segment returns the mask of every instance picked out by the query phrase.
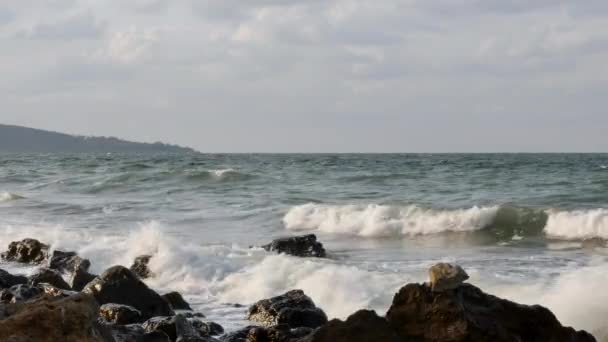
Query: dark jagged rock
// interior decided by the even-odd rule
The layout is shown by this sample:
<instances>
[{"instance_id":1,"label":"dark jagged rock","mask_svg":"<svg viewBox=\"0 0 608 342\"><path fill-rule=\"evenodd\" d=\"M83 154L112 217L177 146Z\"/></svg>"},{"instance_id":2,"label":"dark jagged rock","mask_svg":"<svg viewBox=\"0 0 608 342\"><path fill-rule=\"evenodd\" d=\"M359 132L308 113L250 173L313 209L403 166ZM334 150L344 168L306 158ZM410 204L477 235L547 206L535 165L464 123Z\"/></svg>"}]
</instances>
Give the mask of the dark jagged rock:
<instances>
[{"instance_id":1,"label":"dark jagged rock","mask_svg":"<svg viewBox=\"0 0 608 342\"><path fill-rule=\"evenodd\" d=\"M2 269L0 269L0 289L10 288L11 287L15 285L28 283L26 282L28 281L27 277L19 275L13 275L6 271Z\"/></svg>"},{"instance_id":2,"label":"dark jagged rock","mask_svg":"<svg viewBox=\"0 0 608 342\"><path fill-rule=\"evenodd\" d=\"M362 310L353 314L345 321L333 320L298 342L367 342L371 341L394 342L408 341L399 338L395 330L391 327L386 319L377 315L375 311Z\"/></svg>"},{"instance_id":3,"label":"dark jagged rock","mask_svg":"<svg viewBox=\"0 0 608 342\"><path fill-rule=\"evenodd\" d=\"M313 234L309 234L309 235L290 237L275 239L270 244L262 246L265 250L301 257L326 257L326 252L322 244L317 241L317 237Z\"/></svg>"},{"instance_id":4,"label":"dark jagged rock","mask_svg":"<svg viewBox=\"0 0 608 342\"><path fill-rule=\"evenodd\" d=\"M73 271L71 275L68 283L73 290L78 291L82 291L87 284L92 281L98 276L91 274L83 269L78 268Z\"/></svg>"},{"instance_id":5,"label":"dark jagged rock","mask_svg":"<svg viewBox=\"0 0 608 342\"><path fill-rule=\"evenodd\" d=\"M5 303L16 303L28 301L41 296L46 295L49 297L67 297L76 294L75 292L58 288L46 283L41 283L36 285L28 284L19 284L7 289L0 290L0 302Z\"/></svg>"},{"instance_id":6,"label":"dark jagged rock","mask_svg":"<svg viewBox=\"0 0 608 342\"><path fill-rule=\"evenodd\" d=\"M225 335L222 339L223 342L297 342L312 333L313 329L309 328L298 328L292 329L285 325L279 325L269 328L250 326L232 333Z\"/></svg>"},{"instance_id":7,"label":"dark jagged rock","mask_svg":"<svg viewBox=\"0 0 608 342\"><path fill-rule=\"evenodd\" d=\"M172 292L162 295L162 297L169 303L170 307L174 310L187 310L192 311L192 309L188 303L187 303L179 292Z\"/></svg>"},{"instance_id":8,"label":"dark jagged rock","mask_svg":"<svg viewBox=\"0 0 608 342\"><path fill-rule=\"evenodd\" d=\"M327 323L327 315L319 308L317 308L313 301L300 290L292 290L280 296L260 301L250 307L249 312L248 319L267 327L277 325L284 324L292 328L303 327L317 328Z\"/></svg>"},{"instance_id":9,"label":"dark jagged rock","mask_svg":"<svg viewBox=\"0 0 608 342\"><path fill-rule=\"evenodd\" d=\"M121 266L115 266L108 269L88 284L82 291L93 295L100 304L114 303L132 306L141 312L143 320L158 316L170 316L174 314L168 303L159 295L149 288L128 269Z\"/></svg>"},{"instance_id":10,"label":"dark jagged rock","mask_svg":"<svg viewBox=\"0 0 608 342\"><path fill-rule=\"evenodd\" d=\"M155 276L150 270L148 266L149 262L152 257L151 255L143 255L135 258L133 263L129 269L140 278L143 279L149 278Z\"/></svg>"},{"instance_id":11,"label":"dark jagged rock","mask_svg":"<svg viewBox=\"0 0 608 342\"><path fill-rule=\"evenodd\" d=\"M41 264L47 259L48 255L49 246L40 242L40 241L33 239L27 238L20 241L15 241L10 243L7 251L1 254L2 258L8 261L36 264Z\"/></svg>"},{"instance_id":12,"label":"dark jagged rock","mask_svg":"<svg viewBox=\"0 0 608 342\"><path fill-rule=\"evenodd\" d=\"M115 342L139 342L143 341L143 337L145 333L144 329L138 324L131 324L127 325L108 325ZM167 342L169 337L166 337Z\"/></svg>"},{"instance_id":13,"label":"dark jagged rock","mask_svg":"<svg viewBox=\"0 0 608 342\"><path fill-rule=\"evenodd\" d=\"M84 259L79 256L74 252L65 252L55 250L57 251L53 251L49 259L49 263L48 268L57 270L60 272L67 272L71 273L78 269L81 269L85 271L88 271L91 264L88 259Z\"/></svg>"},{"instance_id":14,"label":"dark jagged rock","mask_svg":"<svg viewBox=\"0 0 608 342\"><path fill-rule=\"evenodd\" d=\"M127 305L113 304L105 304L100 307L100 316L105 322L113 324L122 325L127 325L142 322L141 312L133 307Z\"/></svg>"},{"instance_id":15,"label":"dark jagged rock","mask_svg":"<svg viewBox=\"0 0 608 342\"><path fill-rule=\"evenodd\" d=\"M153 331L155 332L145 333L138 342L171 342L171 341L168 335L161 331Z\"/></svg>"},{"instance_id":16,"label":"dark jagged rock","mask_svg":"<svg viewBox=\"0 0 608 342\"><path fill-rule=\"evenodd\" d=\"M60 289L70 290L71 288L63 278L60 273L54 270L46 268L42 268L38 270L39 271L28 278L28 282L33 285L36 285L42 283L46 283L51 285Z\"/></svg>"},{"instance_id":17,"label":"dark jagged rock","mask_svg":"<svg viewBox=\"0 0 608 342\"><path fill-rule=\"evenodd\" d=\"M594 338L584 331L578 332L571 328L563 327L553 314L547 309L538 305L530 306L514 303L485 293L473 285L463 284L454 289L440 292L432 291L431 286L418 284L408 284L395 295L393 303L386 316L389 323L403 339L416 341L435 342L511 342L515 341L550 342L595 342Z\"/></svg>"},{"instance_id":18,"label":"dark jagged rock","mask_svg":"<svg viewBox=\"0 0 608 342\"><path fill-rule=\"evenodd\" d=\"M110 342L111 337L96 322L99 308L93 298L85 294L78 294L65 298L59 298L43 297L28 303L12 304L4 308L4 319L0 320L0 341L70 342Z\"/></svg>"},{"instance_id":19,"label":"dark jagged rock","mask_svg":"<svg viewBox=\"0 0 608 342\"><path fill-rule=\"evenodd\" d=\"M197 319L193 319L189 321L195 330L196 329L201 336L216 336L220 335L224 333L224 328L220 325L214 322L203 322Z\"/></svg>"},{"instance_id":20,"label":"dark jagged rock","mask_svg":"<svg viewBox=\"0 0 608 342\"><path fill-rule=\"evenodd\" d=\"M144 322L143 327L147 333L158 331L165 332L171 341L175 341L180 338L185 341L194 341L198 338L202 337L191 323L184 315L179 314L171 317L154 317Z\"/></svg>"}]
</instances>

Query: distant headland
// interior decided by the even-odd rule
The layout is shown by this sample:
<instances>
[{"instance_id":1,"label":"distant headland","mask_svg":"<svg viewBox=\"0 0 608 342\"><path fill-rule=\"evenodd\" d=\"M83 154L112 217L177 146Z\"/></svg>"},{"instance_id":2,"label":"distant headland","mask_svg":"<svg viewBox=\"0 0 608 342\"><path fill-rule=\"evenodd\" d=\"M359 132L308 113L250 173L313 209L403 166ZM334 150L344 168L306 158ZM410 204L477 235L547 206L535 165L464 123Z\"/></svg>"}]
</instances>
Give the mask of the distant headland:
<instances>
[{"instance_id":1,"label":"distant headland","mask_svg":"<svg viewBox=\"0 0 608 342\"><path fill-rule=\"evenodd\" d=\"M19 126L0 124L0 153L118 153L196 153L194 149L159 142L155 143L143 143L127 141L112 137L93 137L72 135Z\"/></svg>"}]
</instances>

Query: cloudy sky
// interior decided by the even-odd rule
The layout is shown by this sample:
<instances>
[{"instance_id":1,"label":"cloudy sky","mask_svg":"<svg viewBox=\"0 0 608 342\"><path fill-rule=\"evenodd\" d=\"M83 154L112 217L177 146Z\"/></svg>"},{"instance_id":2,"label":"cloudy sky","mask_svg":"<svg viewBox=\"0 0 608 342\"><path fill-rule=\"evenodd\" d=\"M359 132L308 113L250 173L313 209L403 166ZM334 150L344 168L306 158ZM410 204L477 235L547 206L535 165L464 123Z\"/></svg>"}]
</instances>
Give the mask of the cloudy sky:
<instances>
[{"instance_id":1,"label":"cloudy sky","mask_svg":"<svg viewBox=\"0 0 608 342\"><path fill-rule=\"evenodd\" d=\"M142 141L168 141L211 152L265 152L520 151L608 151L608 0L150 0L22 0L0 2L0 122L74 133L117 136Z\"/></svg>"}]
</instances>

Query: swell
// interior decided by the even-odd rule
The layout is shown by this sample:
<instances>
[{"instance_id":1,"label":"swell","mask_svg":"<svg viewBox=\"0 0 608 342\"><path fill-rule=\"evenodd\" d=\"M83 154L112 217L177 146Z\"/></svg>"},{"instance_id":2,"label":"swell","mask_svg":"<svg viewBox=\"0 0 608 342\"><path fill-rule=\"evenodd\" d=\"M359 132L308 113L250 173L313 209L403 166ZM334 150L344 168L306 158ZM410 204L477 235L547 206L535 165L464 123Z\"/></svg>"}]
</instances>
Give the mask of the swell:
<instances>
[{"instance_id":1,"label":"swell","mask_svg":"<svg viewBox=\"0 0 608 342\"><path fill-rule=\"evenodd\" d=\"M366 237L402 237L453 232L488 232L500 239L515 239L524 237L543 236L550 238L567 240L608 239L608 209L601 208L580 210L536 209L505 205L443 210L425 208L415 205L397 206L373 204L363 205L333 205L310 203L292 207L283 218L284 227L290 230L310 230L336 234L345 234Z\"/></svg>"}]
</instances>

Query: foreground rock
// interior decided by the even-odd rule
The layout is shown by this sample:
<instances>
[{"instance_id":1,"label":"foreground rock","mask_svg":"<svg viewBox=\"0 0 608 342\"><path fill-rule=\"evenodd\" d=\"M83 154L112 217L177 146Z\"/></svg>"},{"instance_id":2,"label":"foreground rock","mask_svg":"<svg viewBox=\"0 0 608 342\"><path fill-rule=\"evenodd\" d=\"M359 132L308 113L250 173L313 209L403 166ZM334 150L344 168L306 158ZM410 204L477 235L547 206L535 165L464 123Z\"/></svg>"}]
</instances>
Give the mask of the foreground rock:
<instances>
[{"instance_id":1,"label":"foreground rock","mask_svg":"<svg viewBox=\"0 0 608 342\"><path fill-rule=\"evenodd\" d=\"M163 299L165 299L173 310L185 310L192 311L192 309L189 304L185 301L181 294L177 292L172 292L162 295Z\"/></svg>"},{"instance_id":2,"label":"foreground rock","mask_svg":"<svg viewBox=\"0 0 608 342\"><path fill-rule=\"evenodd\" d=\"M280 296L259 301L249 308L248 319L261 325L268 327L278 325L285 325L291 328L305 327L316 328L321 326L327 323L327 315L319 308L317 308L313 301L300 290L292 290Z\"/></svg>"},{"instance_id":3,"label":"foreground rock","mask_svg":"<svg viewBox=\"0 0 608 342\"><path fill-rule=\"evenodd\" d=\"M457 288L466 280L469 278L468 274L459 266L446 263L440 263L433 266L429 269L430 286L433 291L440 292Z\"/></svg>"},{"instance_id":4,"label":"foreground rock","mask_svg":"<svg viewBox=\"0 0 608 342\"><path fill-rule=\"evenodd\" d=\"M386 319L377 315L375 311L361 310L352 315L345 321L333 320L302 340L297 342L367 342L372 341L395 342L408 341L399 338L395 330L391 327Z\"/></svg>"},{"instance_id":5,"label":"foreground rock","mask_svg":"<svg viewBox=\"0 0 608 342\"><path fill-rule=\"evenodd\" d=\"M314 329L308 328L298 328L292 329L285 325L280 325L269 328L250 326L228 334L222 337L222 342L299 342L302 338L311 334Z\"/></svg>"},{"instance_id":6,"label":"foreground rock","mask_svg":"<svg viewBox=\"0 0 608 342\"><path fill-rule=\"evenodd\" d=\"M6 271L2 269L0 269L0 289L10 288L11 287L15 285L27 283L28 280L27 277L19 275L13 275Z\"/></svg>"},{"instance_id":7,"label":"foreground rock","mask_svg":"<svg viewBox=\"0 0 608 342\"><path fill-rule=\"evenodd\" d=\"M538 305L532 306L522 305L487 294L471 284L462 284L452 289L445 289L441 292L435 291L429 285L417 284L409 284L401 289L394 297L393 303L386 316L387 320L402 340L433 342L511 342L515 341L562 342L594 342L594 338L584 331L578 332L571 328L563 327L553 314L547 309Z\"/></svg>"},{"instance_id":8,"label":"foreground rock","mask_svg":"<svg viewBox=\"0 0 608 342\"><path fill-rule=\"evenodd\" d=\"M71 288L67 282L63 278L60 273L54 270L46 268L41 268L34 274L28 278L28 282L33 285L37 285L41 283L46 283L51 285L60 289L70 290Z\"/></svg>"},{"instance_id":9,"label":"foreground rock","mask_svg":"<svg viewBox=\"0 0 608 342\"><path fill-rule=\"evenodd\" d=\"M55 342L59 341L66 342L100 342L105 341L109 342L113 340L106 330L96 323L98 311L98 306L93 298L83 293L65 298L54 298L44 297L29 303L21 304L12 304L3 308L4 318L0 320L0 341L18 341Z\"/></svg>"},{"instance_id":10,"label":"foreground rock","mask_svg":"<svg viewBox=\"0 0 608 342\"><path fill-rule=\"evenodd\" d=\"M33 239L27 238L21 241L11 242L8 247L8 250L0 255L4 260L25 263L40 264L47 260L49 246L40 242L40 241Z\"/></svg>"},{"instance_id":11,"label":"foreground rock","mask_svg":"<svg viewBox=\"0 0 608 342\"><path fill-rule=\"evenodd\" d=\"M21 284L15 285L7 289L0 290L0 303L16 303L25 302L45 295L49 297L67 297L76 294L76 292L58 288L46 283L34 284Z\"/></svg>"},{"instance_id":12,"label":"foreground rock","mask_svg":"<svg viewBox=\"0 0 608 342\"><path fill-rule=\"evenodd\" d=\"M282 238L273 240L270 244L262 246L265 250L301 257L326 257L326 252L322 244L317 241L317 237L313 233L308 235Z\"/></svg>"},{"instance_id":13,"label":"foreground rock","mask_svg":"<svg viewBox=\"0 0 608 342\"><path fill-rule=\"evenodd\" d=\"M117 304L105 304L100 307L100 316L105 322L113 324L122 325L127 325L141 322L142 320L140 311L130 306Z\"/></svg>"},{"instance_id":14,"label":"foreground rock","mask_svg":"<svg viewBox=\"0 0 608 342\"><path fill-rule=\"evenodd\" d=\"M88 284L83 290L83 292L93 295L99 304L105 304L110 303L127 305L131 306L140 311L143 320L158 316L171 316L175 314L167 302L159 295L149 288L128 269L122 266L115 266L108 269Z\"/></svg>"},{"instance_id":15,"label":"foreground rock","mask_svg":"<svg viewBox=\"0 0 608 342\"><path fill-rule=\"evenodd\" d=\"M136 257L133 263L130 268L131 271L141 279L145 279L155 276L150 270L148 266L149 262L152 257L151 255L142 255L137 257Z\"/></svg>"}]
</instances>

